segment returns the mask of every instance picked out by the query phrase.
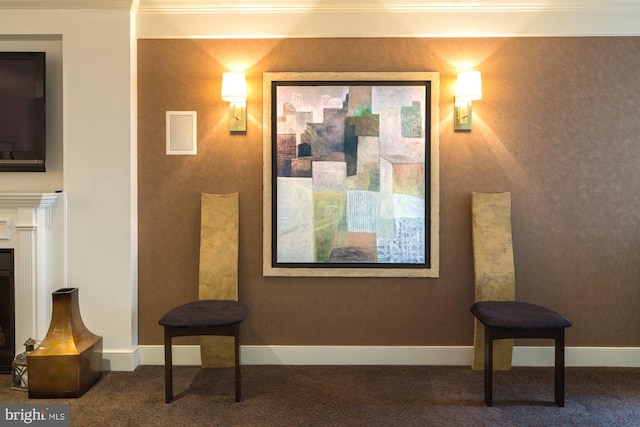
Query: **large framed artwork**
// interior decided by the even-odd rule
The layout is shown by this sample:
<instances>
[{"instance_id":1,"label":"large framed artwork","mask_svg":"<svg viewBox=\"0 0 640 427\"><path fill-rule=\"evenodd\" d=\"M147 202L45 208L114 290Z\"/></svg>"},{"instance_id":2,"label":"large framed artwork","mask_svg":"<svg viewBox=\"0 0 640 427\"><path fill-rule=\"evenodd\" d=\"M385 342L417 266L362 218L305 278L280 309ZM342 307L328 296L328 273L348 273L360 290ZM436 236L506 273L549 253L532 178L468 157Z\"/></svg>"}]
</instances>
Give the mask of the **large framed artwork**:
<instances>
[{"instance_id":1,"label":"large framed artwork","mask_svg":"<svg viewBox=\"0 0 640 427\"><path fill-rule=\"evenodd\" d=\"M437 277L439 273L439 72L334 73L268 72L263 74L263 216L264 220L263 275L268 276L372 277Z\"/></svg>"}]
</instances>

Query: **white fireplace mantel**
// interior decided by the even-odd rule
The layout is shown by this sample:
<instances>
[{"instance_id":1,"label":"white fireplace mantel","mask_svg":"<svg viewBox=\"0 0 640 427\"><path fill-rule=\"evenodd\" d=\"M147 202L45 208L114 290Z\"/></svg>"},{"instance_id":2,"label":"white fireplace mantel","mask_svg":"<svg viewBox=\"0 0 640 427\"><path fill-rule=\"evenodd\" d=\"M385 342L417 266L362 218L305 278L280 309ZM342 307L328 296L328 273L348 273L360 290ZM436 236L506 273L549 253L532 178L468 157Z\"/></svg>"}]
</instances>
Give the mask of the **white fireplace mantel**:
<instances>
[{"instance_id":1,"label":"white fireplace mantel","mask_svg":"<svg viewBox=\"0 0 640 427\"><path fill-rule=\"evenodd\" d=\"M0 192L0 209L7 207L27 207L32 208L49 207L54 204L62 193L57 192L55 193L48 193L30 192L26 193L18 192Z\"/></svg>"},{"instance_id":2,"label":"white fireplace mantel","mask_svg":"<svg viewBox=\"0 0 640 427\"><path fill-rule=\"evenodd\" d=\"M51 317L51 292L53 291L55 271L63 271L64 250L65 206L65 193L13 192L0 192L0 248L13 249L14 257L15 334L15 352L20 352L25 341L29 338L40 340L46 335Z\"/></svg>"}]
</instances>

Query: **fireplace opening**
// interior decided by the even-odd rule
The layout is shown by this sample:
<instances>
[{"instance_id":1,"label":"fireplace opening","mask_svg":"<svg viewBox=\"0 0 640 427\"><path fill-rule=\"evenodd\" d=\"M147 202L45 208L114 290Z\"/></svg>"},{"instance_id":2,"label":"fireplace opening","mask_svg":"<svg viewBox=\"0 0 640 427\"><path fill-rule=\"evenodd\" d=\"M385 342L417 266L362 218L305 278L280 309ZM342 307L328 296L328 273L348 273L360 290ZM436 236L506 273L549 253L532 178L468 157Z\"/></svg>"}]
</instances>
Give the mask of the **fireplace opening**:
<instances>
[{"instance_id":1,"label":"fireplace opening","mask_svg":"<svg viewBox=\"0 0 640 427\"><path fill-rule=\"evenodd\" d=\"M0 249L0 373L10 373L12 362L15 356L15 311L14 276L14 260L13 249Z\"/></svg>"}]
</instances>

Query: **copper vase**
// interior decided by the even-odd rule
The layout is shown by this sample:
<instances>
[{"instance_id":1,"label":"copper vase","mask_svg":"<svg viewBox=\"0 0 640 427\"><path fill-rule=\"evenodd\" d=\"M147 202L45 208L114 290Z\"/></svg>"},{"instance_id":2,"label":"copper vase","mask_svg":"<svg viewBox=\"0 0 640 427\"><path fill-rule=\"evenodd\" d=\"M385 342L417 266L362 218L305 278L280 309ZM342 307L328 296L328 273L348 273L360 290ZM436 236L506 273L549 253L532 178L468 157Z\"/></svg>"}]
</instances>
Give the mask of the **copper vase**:
<instances>
[{"instance_id":1,"label":"copper vase","mask_svg":"<svg viewBox=\"0 0 640 427\"><path fill-rule=\"evenodd\" d=\"M61 288L52 293L53 302L51 323L47 335L38 347L29 353L27 360L27 369L29 377L28 388L29 398L50 398L79 397L101 378L102 370L102 337L95 335L87 329L82 320L80 313L78 299L78 288Z\"/></svg>"}]
</instances>

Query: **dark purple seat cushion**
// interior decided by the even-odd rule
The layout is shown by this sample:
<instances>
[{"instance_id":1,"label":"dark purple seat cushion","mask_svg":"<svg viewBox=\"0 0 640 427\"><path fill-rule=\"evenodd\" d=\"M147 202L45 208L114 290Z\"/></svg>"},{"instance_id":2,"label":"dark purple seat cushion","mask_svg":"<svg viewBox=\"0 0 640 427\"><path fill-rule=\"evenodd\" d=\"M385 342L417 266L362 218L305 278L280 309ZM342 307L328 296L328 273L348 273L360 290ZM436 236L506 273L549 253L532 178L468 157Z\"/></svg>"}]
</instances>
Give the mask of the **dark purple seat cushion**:
<instances>
[{"instance_id":1,"label":"dark purple seat cushion","mask_svg":"<svg viewBox=\"0 0 640 427\"><path fill-rule=\"evenodd\" d=\"M212 327L236 324L242 322L246 317L249 311L246 306L236 301L228 300L199 300L182 305L174 308L165 314L159 321L160 325L177 328L202 327Z\"/></svg>"},{"instance_id":2,"label":"dark purple seat cushion","mask_svg":"<svg viewBox=\"0 0 640 427\"><path fill-rule=\"evenodd\" d=\"M568 327L572 326L572 322L560 314L556 312L541 306L524 302L510 301L483 301L474 303L471 307L471 311L476 318L487 327L496 328L501 328L511 330L532 330L555 329Z\"/></svg>"}]
</instances>

